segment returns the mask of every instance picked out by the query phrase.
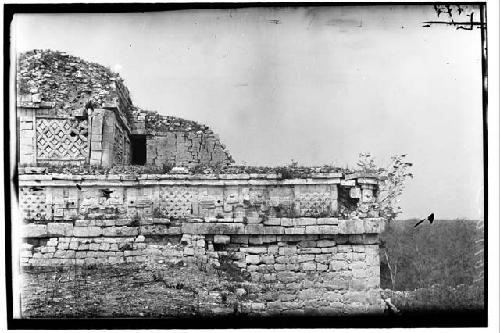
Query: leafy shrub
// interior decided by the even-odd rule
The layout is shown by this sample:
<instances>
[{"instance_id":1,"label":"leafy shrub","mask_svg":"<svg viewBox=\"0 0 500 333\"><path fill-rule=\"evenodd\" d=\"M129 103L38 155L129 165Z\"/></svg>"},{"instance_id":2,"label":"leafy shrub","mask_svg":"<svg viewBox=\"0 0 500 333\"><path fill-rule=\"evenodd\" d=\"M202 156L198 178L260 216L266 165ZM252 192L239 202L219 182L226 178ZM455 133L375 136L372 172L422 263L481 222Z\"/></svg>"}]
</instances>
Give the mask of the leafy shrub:
<instances>
[{"instance_id":1,"label":"leafy shrub","mask_svg":"<svg viewBox=\"0 0 500 333\"><path fill-rule=\"evenodd\" d=\"M379 179L379 187L375 202L371 204L369 208L378 211L379 215L390 222L395 220L398 215L402 212L398 203L405 187L405 184L408 178L413 178L413 174L410 170L413 164L406 160L406 154L395 155L391 157L391 163L385 168L380 168L375 165L374 160L370 153L360 153L357 165L358 169L355 171L361 171L365 173L373 175Z\"/></svg>"}]
</instances>

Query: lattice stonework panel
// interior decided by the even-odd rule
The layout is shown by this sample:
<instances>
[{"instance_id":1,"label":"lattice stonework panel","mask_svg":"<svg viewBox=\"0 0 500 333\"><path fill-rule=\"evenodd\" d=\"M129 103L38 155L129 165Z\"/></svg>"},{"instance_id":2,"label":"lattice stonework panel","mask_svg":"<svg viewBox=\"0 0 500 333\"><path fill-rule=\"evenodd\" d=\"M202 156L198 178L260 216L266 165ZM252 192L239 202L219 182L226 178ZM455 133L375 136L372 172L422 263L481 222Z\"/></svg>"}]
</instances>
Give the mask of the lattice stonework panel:
<instances>
[{"instance_id":1,"label":"lattice stonework panel","mask_svg":"<svg viewBox=\"0 0 500 333\"><path fill-rule=\"evenodd\" d=\"M114 163L116 165L120 165L124 164L124 136L123 132L119 126L115 126L115 132L113 149Z\"/></svg>"},{"instance_id":2,"label":"lattice stonework panel","mask_svg":"<svg viewBox=\"0 0 500 333\"><path fill-rule=\"evenodd\" d=\"M46 190L42 188L29 188L21 187L19 193L19 204L22 215L24 219L43 220L51 218L50 207L46 201Z\"/></svg>"},{"instance_id":3,"label":"lattice stonework panel","mask_svg":"<svg viewBox=\"0 0 500 333\"><path fill-rule=\"evenodd\" d=\"M331 201L330 194L327 192L317 192L315 193L301 193L296 196L296 200L300 203L300 207L301 215L304 216L318 217L329 212Z\"/></svg>"},{"instance_id":4,"label":"lattice stonework panel","mask_svg":"<svg viewBox=\"0 0 500 333\"><path fill-rule=\"evenodd\" d=\"M88 125L86 120L79 121L71 118L52 119L46 118L38 118L36 123L37 133L37 159L82 160L86 159L88 155Z\"/></svg>"},{"instance_id":5,"label":"lattice stonework panel","mask_svg":"<svg viewBox=\"0 0 500 333\"><path fill-rule=\"evenodd\" d=\"M162 213L166 216L171 217L182 217L191 214L191 203L194 195L194 191L185 187L177 186L170 186L168 187L161 187L159 195L160 203L160 209Z\"/></svg>"}]
</instances>

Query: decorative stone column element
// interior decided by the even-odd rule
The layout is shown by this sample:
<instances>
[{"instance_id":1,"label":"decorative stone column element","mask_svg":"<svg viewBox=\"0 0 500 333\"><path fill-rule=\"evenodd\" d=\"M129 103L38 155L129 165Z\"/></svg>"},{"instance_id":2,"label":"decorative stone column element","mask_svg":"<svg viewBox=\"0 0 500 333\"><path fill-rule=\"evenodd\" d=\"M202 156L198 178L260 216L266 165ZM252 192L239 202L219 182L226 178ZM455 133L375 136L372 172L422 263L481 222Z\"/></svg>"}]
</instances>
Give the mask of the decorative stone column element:
<instances>
[{"instance_id":1,"label":"decorative stone column element","mask_svg":"<svg viewBox=\"0 0 500 333\"><path fill-rule=\"evenodd\" d=\"M35 109L20 108L18 109L19 131L19 161L20 165L30 165L34 166L36 163L36 128Z\"/></svg>"}]
</instances>

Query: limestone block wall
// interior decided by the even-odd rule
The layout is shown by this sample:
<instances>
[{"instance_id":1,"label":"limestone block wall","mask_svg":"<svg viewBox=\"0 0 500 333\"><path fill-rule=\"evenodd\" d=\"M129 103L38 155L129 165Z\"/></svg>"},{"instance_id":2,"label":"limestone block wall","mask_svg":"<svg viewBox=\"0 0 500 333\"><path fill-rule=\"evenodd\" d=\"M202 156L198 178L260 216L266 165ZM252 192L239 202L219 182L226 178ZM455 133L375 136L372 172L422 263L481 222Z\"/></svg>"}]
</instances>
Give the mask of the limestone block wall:
<instances>
[{"instance_id":1,"label":"limestone block wall","mask_svg":"<svg viewBox=\"0 0 500 333\"><path fill-rule=\"evenodd\" d=\"M148 137L147 142L147 163L153 165L161 166L165 165L176 166L193 167L197 165L212 166L225 166L231 164L232 160L225 150L225 148L220 142L218 137L214 133L194 132L174 131L172 132L166 132Z\"/></svg>"},{"instance_id":2,"label":"limestone block wall","mask_svg":"<svg viewBox=\"0 0 500 333\"><path fill-rule=\"evenodd\" d=\"M156 112L140 110L133 105L128 88L118 74L101 65L89 62L62 52L47 50L32 50L18 54L16 70L16 97L19 125L19 161L21 165L75 165L90 164L107 168L112 166L130 164L131 156L131 135L149 135L147 150L147 164L158 166L226 166L233 162L231 156L216 136L207 126L177 117L162 116Z\"/></svg>"},{"instance_id":3,"label":"limestone block wall","mask_svg":"<svg viewBox=\"0 0 500 333\"><path fill-rule=\"evenodd\" d=\"M90 163L90 164L105 167L110 167L114 165L126 165L130 164L131 152L129 135L130 131L126 125L116 113L110 110L102 109L92 110L90 119L91 125Z\"/></svg>"},{"instance_id":4,"label":"limestone block wall","mask_svg":"<svg viewBox=\"0 0 500 333\"><path fill-rule=\"evenodd\" d=\"M229 165L234 162L226 147L220 141L219 136L212 131L209 127L199 123L177 117L160 115L158 112L137 109L131 112L131 119L130 123L132 134L147 135L147 164L159 166L173 166L194 167L199 165L220 167Z\"/></svg>"},{"instance_id":5,"label":"limestone block wall","mask_svg":"<svg viewBox=\"0 0 500 333\"><path fill-rule=\"evenodd\" d=\"M311 175L309 179L292 179L282 180L275 174L236 174L202 175L164 174L130 175L111 174L107 175L20 174L20 202L25 219L42 220L44 215L56 220L71 218L98 218L165 217L174 219L191 217L222 218L234 221L246 221L250 223L262 223L272 217L355 217L355 215L341 215L346 201L360 207L373 200L377 181L369 178L359 178L350 180L346 184L341 173ZM356 213L360 217L378 217L378 212L371 210ZM345 193L347 189L350 197L339 197L339 193ZM32 204L43 201L43 205Z\"/></svg>"},{"instance_id":6,"label":"limestone block wall","mask_svg":"<svg viewBox=\"0 0 500 333\"><path fill-rule=\"evenodd\" d=\"M116 112L104 109L88 110L81 109L69 112L49 107L19 107L18 112L19 166L54 165L82 165L89 164L107 167L115 165L125 165L130 164L130 142L129 135L130 131Z\"/></svg>"},{"instance_id":7,"label":"limestone block wall","mask_svg":"<svg viewBox=\"0 0 500 333\"><path fill-rule=\"evenodd\" d=\"M36 122L35 113L33 109L25 108L18 108L18 118L17 124L19 136L18 135L19 140L18 147L19 161L21 165L35 165L36 163L36 128Z\"/></svg>"},{"instance_id":8,"label":"limestone block wall","mask_svg":"<svg viewBox=\"0 0 500 333\"><path fill-rule=\"evenodd\" d=\"M379 219L353 220L339 220L335 218L275 218L267 224L240 224L223 220L215 222L205 219L177 221L156 218L138 221L127 219L105 220L81 220L28 225L27 238L21 249L21 265L28 266L89 265L153 261L177 263L181 261L209 267L231 266L255 290L241 306L241 312L267 314L302 314L312 309L323 314L380 313L383 308L380 301L380 277L378 243L378 234L383 230L383 221ZM297 234L295 226L305 226L303 233Z\"/></svg>"},{"instance_id":9,"label":"limestone block wall","mask_svg":"<svg viewBox=\"0 0 500 333\"><path fill-rule=\"evenodd\" d=\"M19 161L21 165L82 165L89 162L89 137L88 118L81 113L83 112L62 113L50 108L18 108L18 115L19 141Z\"/></svg>"},{"instance_id":10,"label":"limestone block wall","mask_svg":"<svg viewBox=\"0 0 500 333\"><path fill-rule=\"evenodd\" d=\"M338 193L351 192L360 205L374 199L376 192L376 180L372 178L347 176L338 173L312 175L306 179L282 179L272 174L181 175L177 174L151 175L102 175L20 174L20 207L24 216L23 234L24 240L21 250L21 266L89 265L155 261L160 262L190 262L209 267L229 266L251 285L255 290L241 306L241 312L268 314L281 313L305 313L312 308L325 314L374 313L381 312L378 236L384 229L384 220L377 217L346 219L339 215L341 201Z\"/></svg>"}]
</instances>

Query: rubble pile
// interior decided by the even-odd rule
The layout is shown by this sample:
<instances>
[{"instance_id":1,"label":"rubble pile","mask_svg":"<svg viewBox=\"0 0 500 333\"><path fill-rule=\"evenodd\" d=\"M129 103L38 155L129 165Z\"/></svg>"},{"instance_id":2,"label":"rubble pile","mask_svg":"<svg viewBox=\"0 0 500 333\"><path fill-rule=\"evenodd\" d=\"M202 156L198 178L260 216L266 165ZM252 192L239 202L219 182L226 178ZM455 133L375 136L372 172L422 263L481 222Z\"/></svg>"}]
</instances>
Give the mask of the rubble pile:
<instances>
[{"instance_id":1,"label":"rubble pile","mask_svg":"<svg viewBox=\"0 0 500 333\"><path fill-rule=\"evenodd\" d=\"M90 164L108 163L113 160L115 164L123 164L123 139L120 133L126 133L125 141L130 142L134 135L140 136L148 135L147 147L148 155L146 162L164 169L175 165L191 167L201 164L210 166L227 165L234 162L226 147L221 143L219 138L208 126L177 117L161 115L154 111L143 110L133 105L129 92L118 74L99 64L87 62L79 58L62 52L49 50L34 50L19 54L17 65L17 106L24 110L27 116L35 117L26 109L38 109L36 117L76 117L80 120L85 119L89 116L93 118L94 133L91 146L93 151ZM53 139L39 137L37 142L49 142L49 151L68 150L68 145ZM22 151L23 163L33 163L33 145L24 145ZM94 109L108 109L114 112L114 117L109 113L101 120L97 120L99 113L93 114ZM24 124L23 129L31 131L24 137L33 136L33 122ZM55 120L49 120L55 129L60 125ZM115 120L118 129L115 134ZM112 148L115 141L117 146Z\"/></svg>"},{"instance_id":2,"label":"rubble pile","mask_svg":"<svg viewBox=\"0 0 500 333\"><path fill-rule=\"evenodd\" d=\"M20 105L36 107L39 103L54 103L53 107L69 111L81 109L89 106L96 108L117 107L127 114L128 110L132 104L129 95L128 89L124 86L122 77L101 65L85 61L77 57L69 55L63 52L48 50L32 50L20 54L17 63L17 96Z\"/></svg>"},{"instance_id":3,"label":"rubble pile","mask_svg":"<svg viewBox=\"0 0 500 333\"><path fill-rule=\"evenodd\" d=\"M188 132L195 131L199 131L213 133L208 126L189 120L177 117L161 115L155 111L144 110L140 109L135 109L132 113L134 119L141 119L145 121L145 129L147 134L153 134L156 132L183 131Z\"/></svg>"},{"instance_id":4,"label":"rubble pile","mask_svg":"<svg viewBox=\"0 0 500 333\"><path fill-rule=\"evenodd\" d=\"M220 167L214 166L197 165L191 168L184 167L185 172L179 172L194 175L207 175L230 174L240 175L245 174L275 175L279 178L283 178L287 173L293 173L294 178L302 179L317 175L335 173L350 174L349 170L343 168L332 166L304 167L281 166L277 167L236 165L224 166ZM105 168L97 166L62 165L62 166L48 164L45 166L41 165L38 167L20 167L18 171L22 174L40 173L44 174L53 173L92 175L119 174L129 174L133 175L150 174L169 174L177 173L173 167L168 168L164 166L150 165L143 166L133 165L122 165Z\"/></svg>"}]
</instances>

